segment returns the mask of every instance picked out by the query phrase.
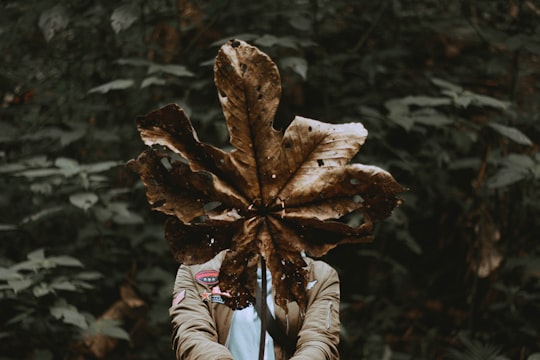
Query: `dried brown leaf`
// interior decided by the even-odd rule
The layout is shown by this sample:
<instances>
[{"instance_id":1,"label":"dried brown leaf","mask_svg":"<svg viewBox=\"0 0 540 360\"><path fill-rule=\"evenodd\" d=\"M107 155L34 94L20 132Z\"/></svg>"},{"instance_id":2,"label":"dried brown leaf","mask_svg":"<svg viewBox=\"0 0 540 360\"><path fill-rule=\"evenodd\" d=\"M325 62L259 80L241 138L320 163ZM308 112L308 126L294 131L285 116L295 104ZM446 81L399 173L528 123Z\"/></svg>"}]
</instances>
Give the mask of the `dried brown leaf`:
<instances>
[{"instance_id":1,"label":"dried brown leaf","mask_svg":"<svg viewBox=\"0 0 540 360\"><path fill-rule=\"evenodd\" d=\"M151 147L129 163L140 175L145 186L149 203L157 210L170 216L165 225L165 233L176 260L188 264L202 263L224 249L228 249L220 274L220 288L233 294L227 304L236 309L242 308L254 302L256 269L260 256L264 257L272 274L276 303L283 306L289 301L296 301L304 307L306 299L306 273L302 250L319 257L339 244L366 242L372 240L372 221L385 219L400 202L395 195L404 190L389 173L377 167L350 163L365 141L368 133L361 123L329 124L297 116L283 134L273 128L273 120L279 101L281 90L279 74L276 66L266 54L242 41L234 40L222 46L217 56L214 71L216 85L234 150L227 152L200 142L194 129L182 109L172 104L136 120L143 142ZM351 213L360 213L364 222L356 227L347 225L342 218ZM165 147L169 153L155 147Z\"/></svg>"},{"instance_id":2,"label":"dried brown leaf","mask_svg":"<svg viewBox=\"0 0 540 360\"><path fill-rule=\"evenodd\" d=\"M483 212L475 228L475 231L477 236L476 249L477 253L474 260L471 264L480 278L485 278L498 268L504 259L497 247L496 244L500 239L500 232L492 218L487 212Z\"/></svg>"},{"instance_id":3,"label":"dried brown leaf","mask_svg":"<svg viewBox=\"0 0 540 360\"><path fill-rule=\"evenodd\" d=\"M120 287L121 299L113 303L97 320L109 319L118 320L123 322L128 319L138 319L143 317L140 310L144 311L145 303L137 294L134 288L131 285L125 284ZM118 346L118 339L112 337L104 334L95 334L91 335L87 335L81 340L87 352L88 352L98 359L103 359L107 357L109 353L113 351Z\"/></svg>"}]
</instances>

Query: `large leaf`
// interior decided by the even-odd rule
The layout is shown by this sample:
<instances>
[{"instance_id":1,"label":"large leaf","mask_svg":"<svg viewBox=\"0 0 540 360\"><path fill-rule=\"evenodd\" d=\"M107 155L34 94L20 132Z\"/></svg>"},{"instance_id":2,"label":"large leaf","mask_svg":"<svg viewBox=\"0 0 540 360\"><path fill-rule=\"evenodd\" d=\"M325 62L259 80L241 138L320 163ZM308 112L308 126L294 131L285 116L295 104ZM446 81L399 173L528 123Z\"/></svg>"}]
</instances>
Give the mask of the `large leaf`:
<instances>
[{"instance_id":1,"label":"large leaf","mask_svg":"<svg viewBox=\"0 0 540 360\"><path fill-rule=\"evenodd\" d=\"M121 321L114 319L108 319L102 318L97 320L90 325L87 330L87 334L92 336L99 334L123 340L129 341L130 339L129 333L120 326L122 324Z\"/></svg>"},{"instance_id":2,"label":"large leaf","mask_svg":"<svg viewBox=\"0 0 540 360\"><path fill-rule=\"evenodd\" d=\"M61 299L56 302L49 310L51 315L55 318L60 320L67 324L74 325L82 329L88 328L87 322L84 316L79 312L77 308L72 305L68 304Z\"/></svg>"},{"instance_id":3,"label":"large leaf","mask_svg":"<svg viewBox=\"0 0 540 360\"><path fill-rule=\"evenodd\" d=\"M214 68L215 80L230 136L230 142L234 149L229 153L201 142L182 108L172 104L137 119L137 126L143 141L150 147L129 164L142 178L149 203L156 209L170 216L165 225L165 235L177 261L187 264L203 263L225 249L229 249L222 264L220 279L220 288L237 296L225 300L235 309L242 308L254 302L256 267L261 256L265 258L273 277L276 303L283 306L289 301L295 301L305 307L306 295L305 263L302 256L303 250L314 256L321 256L339 244L364 242L372 240L372 222L386 218L399 203L396 194L404 190L389 173L377 167L350 163L365 141L368 133L361 123L331 124L297 116L284 133L273 128L273 121L281 93L280 77L276 66L266 54L242 41L233 40L222 46L217 56ZM358 227L348 226L342 217L354 213L363 220Z\"/></svg>"},{"instance_id":4,"label":"large leaf","mask_svg":"<svg viewBox=\"0 0 540 360\"><path fill-rule=\"evenodd\" d=\"M134 4L127 4L119 7L114 10L110 17L111 25L115 33L119 34L118 33L129 28L139 17L139 12L137 8Z\"/></svg>"},{"instance_id":5,"label":"large leaf","mask_svg":"<svg viewBox=\"0 0 540 360\"><path fill-rule=\"evenodd\" d=\"M69 18L66 10L63 6L58 4L51 8L45 11L40 15L38 24L43 33L44 37L47 42L51 40L55 35L65 29L69 23Z\"/></svg>"},{"instance_id":6,"label":"large leaf","mask_svg":"<svg viewBox=\"0 0 540 360\"><path fill-rule=\"evenodd\" d=\"M490 123L487 125L502 135L514 141L519 144L529 146L533 144L531 140L524 134L519 130L513 127L506 126L501 124L494 123Z\"/></svg>"},{"instance_id":7,"label":"large leaf","mask_svg":"<svg viewBox=\"0 0 540 360\"><path fill-rule=\"evenodd\" d=\"M102 93L106 93L112 90L121 90L129 88L133 86L134 84L134 80L130 79L117 79L93 88L88 91L88 93L96 93L94 92Z\"/></svg>"}]
</instances>

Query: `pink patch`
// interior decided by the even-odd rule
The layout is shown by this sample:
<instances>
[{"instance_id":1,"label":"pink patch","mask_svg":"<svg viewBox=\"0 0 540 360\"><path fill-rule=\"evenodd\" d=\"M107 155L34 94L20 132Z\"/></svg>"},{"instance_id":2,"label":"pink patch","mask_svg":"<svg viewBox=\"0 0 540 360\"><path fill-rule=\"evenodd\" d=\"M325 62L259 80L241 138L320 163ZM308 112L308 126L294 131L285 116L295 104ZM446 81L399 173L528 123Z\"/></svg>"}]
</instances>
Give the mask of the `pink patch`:
<instances>
[{"instance_id":1,"label":"pink patch","mask_svg":"<svg viewBox=\"0 0 540 360\"><path fill-rule=\"evenodd\" d=\"M186 291L185 289L183 290L175 296L172 302L172 305L173 307L178 305L184 298L185 296Z\"/></svg>"},{"instance_id":2,"label":"pink patch","mask_svg":"<svg viewBox=\"0 0 540 360\"><path fill-rule=\"evenodd\" d=\"M231 296L229 292L222 292L219 287L220 286L216 286L212 288L212 295L217 295L224 296L230 298Z\"/></svg>"}]
</instances>

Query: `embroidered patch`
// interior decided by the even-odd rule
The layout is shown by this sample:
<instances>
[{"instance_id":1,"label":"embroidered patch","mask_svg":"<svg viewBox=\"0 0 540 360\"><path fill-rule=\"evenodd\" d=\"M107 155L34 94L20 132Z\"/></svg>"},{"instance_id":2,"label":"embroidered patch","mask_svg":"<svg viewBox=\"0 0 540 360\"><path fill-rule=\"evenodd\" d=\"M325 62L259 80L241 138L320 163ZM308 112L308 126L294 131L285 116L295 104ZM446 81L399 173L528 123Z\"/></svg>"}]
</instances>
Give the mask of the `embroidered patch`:
<instances>
[{"instance_id":1,"label":"embroidered patch","mask_svg":"<svg viewBox=\"0 0 540 360\"><path fill-rule=\"evenodd\" d=\"M216 286L214 287L213 287L211 292L205 291L201 292L201 297L203 301L210 301L214 303L217 303L224 304L224 300L223 300L222 296L230 298L231 297L230 293L226 292L222 292L219 287L220 286Z\"/></svg>"},{"instance_id":2,"label":"embroidered patch","mask_svg":"<svg viewBox=\"0 0 540 360\"><path fill-rule=\"evenodd\" d=\"M185 289L180 292L173 298L172 305L173 307L178 305L184 298L186 293L186 291Z\"/></svg>"},{"instance_id":3,"label":"embroidered patch","mask_svg":"<svg viewBox=\"0 0 540 360\"><path fill-rule=\"evenodd\" d=\"M209 286L210 287L216 285L218 282L218 278L219 272L216 270L204 270L199 272L195 275L195 277L196 281L200 284L205 286Z\"/></svg>"},{"instance_id":4,"label":"embroidered patch","mask_svg":"<svg viewBox=\"0 0 540 360\"><path fill-rule=\"evenodd\" d=\"M201 294L201 297L203 301L205 301L210 300L212 295L211 292L205 291L204 290Z\"/></svg>"},{"instance_id":5,"label":"embroidered patch","mask_svg":"<svg viewBox=\"0 0 540 360\"><path fill-rule=\"evenodd\" d=\"M212 295L211 301L214 303L217 303L224 304L224 302L223 298L219 295Z\"/></svg>"},{"instance_id":6,"label":"embroidered patch","mask_svg":"<svg viewBox=\"0 0 540 360\"><path fill-rule=\"evenodd\" d=\"M220 286L216 286L212 288L212 295L224 296L229 298L231 297L230 293L226 292L222 292L219 287Z\"/></svg>"}]
</instances>

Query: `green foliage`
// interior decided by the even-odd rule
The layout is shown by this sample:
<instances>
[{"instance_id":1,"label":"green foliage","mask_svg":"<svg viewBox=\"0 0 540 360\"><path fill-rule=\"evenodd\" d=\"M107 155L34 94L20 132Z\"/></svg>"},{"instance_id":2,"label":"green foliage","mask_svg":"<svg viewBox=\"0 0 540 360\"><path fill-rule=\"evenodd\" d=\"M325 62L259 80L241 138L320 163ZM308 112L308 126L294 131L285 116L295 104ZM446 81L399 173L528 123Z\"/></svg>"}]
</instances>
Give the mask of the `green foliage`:
<instances>
[{"instance_id":1,"label":"green foliage","mask_svg":"<svg viewBox=\"0 0 540 360\"><path fill-rule=\"evenodd\" d=\"M138 180L121 165L138 154L142 147L134 125L134 117L174 101L186 109L203 141L227 148L228 140L212 79L211 65L219 45L233 36L251 42L269 54L279 66L284 90L275 127L284 128L296 114L332 122L361 121L370 132L360 160L389 169L399 182L409 187L403 206L378 228L374 244L340 247L324 258L340 271L342 286L342 359L472 358L536 358L540 350L538 325L540 287L538 243L540 203L539 104L540 7L533 1L385 1L309 0L244 2L238 1L130 1L2 1L0 15L0 186L0 323L0 349L13 358L40 358L92 357L82 339L101 333L120 340L107 358L158 359L172 358L167 310L176 267L163 239L160 216L150 213ZM127 282L136 288L145 308L117 319L100 318L122 296L120 289Z\"/></svg>"},{"instance_id":2,"label":"green foliage","mask_svg":"<svg viewBox=\"0 0 540 360\"><path fill-rule=\"evenodd\" d=\"M101 319L94 322L89 326L88 326L86 334L91 336L96 335L105 335L113 338L125 340L130 340L129 334L120 326L121 322L117 320L111 319Z\"/></svg>"},{"instance_id":3,"label":"green foliage","mask_svg":"<svg viewBox=\"0 0 540 360\"><path fill-rule=\"evenodd\" d=\"M92 291L95 287L95 283L101 279L102 273L84 270L84 265L77 259L68 255L52 256L45 256L44 249L38 249L28 254L27 259L13 264L8 267L0 267L0 299L5 306L17 311L3 314L9 316L6 320L2 335L8 339L16 335L31 338L31 345L39 348L47 345L51 338L50 331L60 334L65 333L74 333L69 337L74 337L89 327L88 322L92 317L69 303L68 299L75 299L82 294ZM59 345L58 340L54 340L55 346Z\"/></svg>"},{"instance_id":4,"label":"green foliage","mask_svg":"<svg viewBox=\"0 0 540 360\"><path fill-rule=\"evenodd\" d=\"M464 348L463 350L451 349L447 350L447 359L452 360L508 360L508 358L500 355L501 351L500 347L494 345L488 344L483 344L478 341L468 339L467 337L461 336L461 340L463 344Z\"/></svg>"}]
</instances>

